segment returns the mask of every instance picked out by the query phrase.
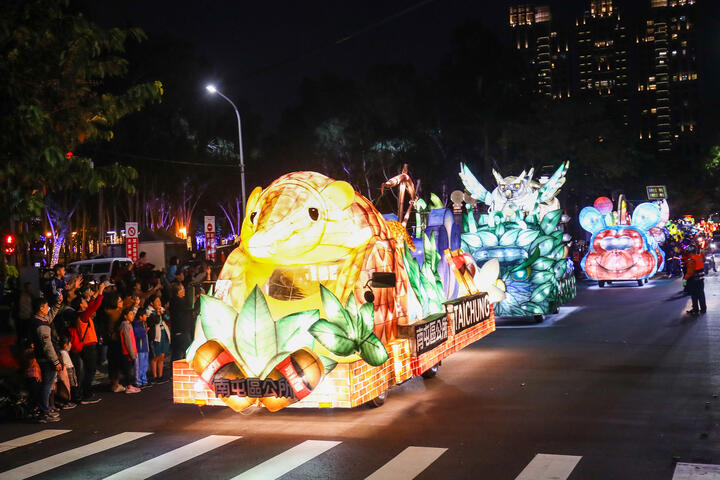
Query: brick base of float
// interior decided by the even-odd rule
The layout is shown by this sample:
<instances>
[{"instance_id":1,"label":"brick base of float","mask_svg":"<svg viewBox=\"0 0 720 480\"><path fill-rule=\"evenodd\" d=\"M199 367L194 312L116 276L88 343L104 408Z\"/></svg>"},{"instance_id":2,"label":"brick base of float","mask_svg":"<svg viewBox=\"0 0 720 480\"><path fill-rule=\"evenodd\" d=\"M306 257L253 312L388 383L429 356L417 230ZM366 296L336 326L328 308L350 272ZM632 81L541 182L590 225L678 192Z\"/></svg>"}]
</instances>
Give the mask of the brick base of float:
<instances>
[{"instance_id":1,"label":"brick base of float","mask_svg":"<svg viewBox=\"0 0 720 480\"><path fill-rule=\"evenodd\" d=\"M389 360L379 367L372 367L361 359L350 363L339 363L306 398L299 402L292 404L287 408L352 408L366 403L375 398L394 385L421 374L455 352L491 333L496 329L494 313L493 308L488 319L455 335L453 314L447 314L448 330L448 340L431 350L418 356L412 356L410 340L401 338L386 344ZM222 400L216 397L185 360L173 361L173 403L199 405L226 406Z\"/></svg>"}]
</instances>

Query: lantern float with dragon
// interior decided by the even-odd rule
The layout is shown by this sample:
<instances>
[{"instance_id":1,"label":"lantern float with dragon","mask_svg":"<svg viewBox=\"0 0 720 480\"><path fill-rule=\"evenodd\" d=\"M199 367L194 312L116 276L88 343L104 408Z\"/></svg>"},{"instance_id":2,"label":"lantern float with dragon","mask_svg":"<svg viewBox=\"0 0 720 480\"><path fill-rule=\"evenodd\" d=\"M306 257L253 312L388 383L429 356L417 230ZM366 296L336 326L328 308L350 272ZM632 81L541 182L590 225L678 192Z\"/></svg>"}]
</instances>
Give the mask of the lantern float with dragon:
<instances>
[{"instance_id":1,"label":"lantern float with dragon","mask_svg":"<svg viewBox=\"0 0 720 480\"><path fill-rule=\"evenodd\" d=\"M459 249L438 249L438 232L422 235L420 257L404 226L409 214L397 213L402 222L386 220L369 201L348 184L314 172L296 172L281 176L265 189L258 187L249 196L239 245L227 259L211 296L202 295L194 339L184 359L173 364L173 394L175 403L226 405L237 411L260 405L273 412L286 407L353 407L364 403L381 404L389 387L417 375L434 376L441 359L495 330L493 303L503 300L504 292L496 286L499 262L489 262L479 269L472 257ZM406 171L385 186L407 185ZM410 189L411 205L416 200ZM451 232L440 232L447 238Z\"/></svg>"},{"instance_id":2,"label":"lantern float with dragon","mask_svg":"<svg viewBox=\"0 0 720 480\"><path fill-rule=\"evenodd\" d=\"M588 251L581 263L583 270L588 277L597 281L602 288L607 283L624 280L635 281L641 286L656 273L664 268L664 254L652 232L654 228L662 225L663 215L662 209L655 203L649 202L639 204L630 216L624 199L621 195L618 200L618 209L612 212L612 202L603 196L597 199L592 207L585 207L580 213L579 218L581 226L592 235Z\"/></svg>"},{"instance_id":3,"label":"lantern float with dragon","mask_svg":"<svg viewBox=\"0 0 720 480\"><path fill-rule=\"evenodd\" d=\"M461 164L460 176L465 187L472 197L488 206L488 213L480 215L477 220L470 210L466 215L465 223L469 231L462 234L462 248L469 251L479 266L493 259L499 261L501 281L505 284L506 298L495 305L495 315L521 317L532 316L538 321L542 320L544 314L556 312L558 307L574 298L576 291L573 263L568 257L569 235L563 232L563 226L569 219L562 211L556 196L564 183L569 164L564 162L551 177L537 181L533 179L534 170L524 171L518 176L503 177L493 169L493 173L498 185L491 193L479 182L466 165Z\"/></svg>"}]
</instances>

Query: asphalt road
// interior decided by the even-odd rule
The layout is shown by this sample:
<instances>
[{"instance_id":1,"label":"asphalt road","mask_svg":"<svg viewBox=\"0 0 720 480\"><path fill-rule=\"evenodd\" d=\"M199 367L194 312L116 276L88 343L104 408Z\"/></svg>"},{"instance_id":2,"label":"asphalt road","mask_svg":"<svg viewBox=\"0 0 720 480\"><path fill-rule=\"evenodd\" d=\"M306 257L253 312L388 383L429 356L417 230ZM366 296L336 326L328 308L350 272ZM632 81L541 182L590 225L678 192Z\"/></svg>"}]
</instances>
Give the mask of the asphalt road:
<instances>
[{"instance_id":1,"label":"asphalt road","mask_svg":"<svg viewBox=\"0 0 720 480\"><path fill-rule=\"evenodd\" d=\"M720 467L685 465L689 464L720 464L720 276L706 279L709 313L696 319L684 315L690 298L677 298L681 281L656 280L641 288L629 284L600 289L596 285L582 288L574 302L539 326L514 322L447 359L434 380L414 379L392 389L385 405L378 409L329 410L287 409L273 414L262 410L240 415L225 408L172 405L170 384L155 386L136 395L103 393L103 402L64 412L62 422L46 425L21 423L3 424L0 434L0 478L102 478L120 472L119 478L229 479L244 474L241 478L342 479L384 478L522 480L634 479L665 480L720 479Z\"/></svg>"}]
</instances>

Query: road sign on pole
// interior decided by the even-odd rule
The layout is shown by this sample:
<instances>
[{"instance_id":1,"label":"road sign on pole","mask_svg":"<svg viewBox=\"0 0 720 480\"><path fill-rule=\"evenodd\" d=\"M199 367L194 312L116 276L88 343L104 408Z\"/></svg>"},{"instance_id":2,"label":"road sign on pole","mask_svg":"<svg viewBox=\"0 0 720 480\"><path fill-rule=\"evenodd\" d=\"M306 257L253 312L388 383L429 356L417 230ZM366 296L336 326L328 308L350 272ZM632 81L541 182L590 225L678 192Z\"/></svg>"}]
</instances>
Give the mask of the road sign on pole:
<instances>
[{"instance_id":1,"label":"road sign on pole","mask_svg":"<svg viewBox=\"0 0 720 480\"><path fill-rule=\"evenodd\" d=\"M214 262L216 257L215 238L216 233L215 230L215 216L205 216L204 219L205 236L206 256L206 260Z\"/></svg>"},{"instance_id":2,"label":"road sign on pole","mask_svg":"<svg viewBox=\"0 0 720 480\"><path fill-rule=\"evenodd\" d=\"M138 234L138 222L125 222L126 240L126 256L130 258L135 263L138 259L138 241L139 243Z\"/></svg>"},{"instance_id":3,"label":"road sign on pole","mask_svg":"<svg viewBox=\"0 0 720 480\"><path fill-rule=\"evenodd\" d=\"M662 185L657 185L655 186L646 186L647 194L649 200L662 200L667 198L667 191L666 186Z\"/></svg>"}]
</instances>

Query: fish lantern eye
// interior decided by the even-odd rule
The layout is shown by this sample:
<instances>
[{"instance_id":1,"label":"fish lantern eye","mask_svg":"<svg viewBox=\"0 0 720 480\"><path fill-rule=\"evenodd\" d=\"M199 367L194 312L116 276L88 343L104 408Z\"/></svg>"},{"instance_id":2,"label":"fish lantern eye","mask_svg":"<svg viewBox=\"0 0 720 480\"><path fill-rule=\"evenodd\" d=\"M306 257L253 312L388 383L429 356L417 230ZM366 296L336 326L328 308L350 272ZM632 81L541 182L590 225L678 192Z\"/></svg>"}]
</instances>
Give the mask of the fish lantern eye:
<instances>
[{"instance_id":1,"label":"fish lantern eye","mask_svg":"<svg viewBox=\"0 0 720 480\"><path fill-rule=\"evenodd\" d=\"M522 269L512 272L512 276L513 280L520 281L525 281L529 278L530 274L530 268L528 267L529 268Z\"/></svg>"},{"instance_id":2,"label":"fish lantern eye","mask_svg":"<svg viewBox=\"0 0 720 480\"><path fill-rule=\"evenodd\" d=\"M255 211L251 213L250 218L250 222L254 224L256 216L257 216L257 212Z\"/></svg>"},{"instance_id":3,"label":"fish lantern eye","mask_svg":"<svg viewBox=\"0 0 720 480\"><path fill-rule=\"evenodd\" d=\"M500 188L503 190L507 189L506 188L506 185L504 184L499 186L501 187Z\"/></svg>"},{"instance_id":4,"label":"fish lantern eye","mask_svg":"<svg viewBox=\"0 0 720 480\"><path fill-rule=\"evenodd\" d=\"M310 217L313 221L317 221L319 217L319 212L317 208L311 207L308 209L308 213Z\"/></svg>"},{"instance_id":5,"label":"fish lantern eye","mask_svg":"<svg viewBox=\"0 0 720 480\"><path fill-rule=\"evenodd\" d=\"M519 182L518 184L517 182L514 186L516 187L514 188L519 188L520 186Z\"/></svg>"}]
</instances>

